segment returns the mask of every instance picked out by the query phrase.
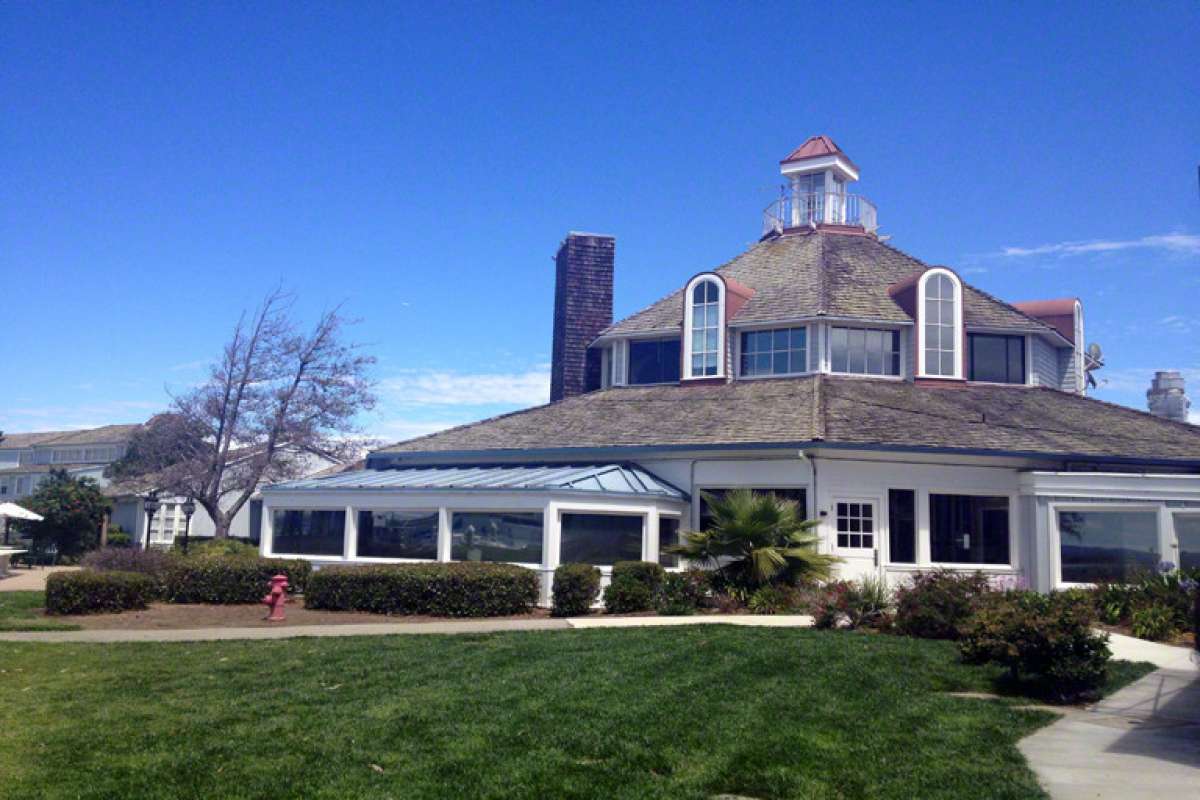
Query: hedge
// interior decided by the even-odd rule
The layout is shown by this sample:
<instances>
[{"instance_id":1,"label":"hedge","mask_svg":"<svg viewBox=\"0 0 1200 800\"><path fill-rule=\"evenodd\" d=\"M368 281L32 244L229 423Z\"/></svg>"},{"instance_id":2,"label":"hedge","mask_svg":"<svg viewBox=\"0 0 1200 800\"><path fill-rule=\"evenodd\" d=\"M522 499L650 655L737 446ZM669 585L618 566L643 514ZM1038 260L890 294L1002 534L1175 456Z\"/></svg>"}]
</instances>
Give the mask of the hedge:
<instances>
[{"instance_id":1,"label":"hedge","mask_svg":"<svg viewBox=\"0 0 1200 800\"><path fill-rule=\"evenodd\" d=\"M45 600L47 613L58 615L71 614L112 613L136 609L145 609L149 601L156 599L158 585L153 577L140 573L115 571L103 572L84 570L76 572L55 572L47 578Z\"/></svg>"},{"instance_id":2,"label":"hedge","mask_svg":"<svg viewBox=\"0 0 1200 800\"><path fill-rule=\"evenodd\" d=\"M1012 680L1029 680L1052 701L1069 703L1096 697L1106 675L1106 668L1110 655L1106 634L1094 630L1094 610L1089 599L1063 592L1046 595L1029 590L984 595L973 615L960 628L959 650L963 660L969 663L999 663L1009 668Z\"/></svg>"},{"instance_id":3,"label":"hedge","mask_svg":"<svg viewBox=\"0 0 1200 800\"><path fill-rule=\"evenodd\" d=\"M469 617L501 616L528 613L537 602L539 583L535 571L513 565L463 562L457 563L326 567L313 574L305 591L305 607L314 609L363 611L382 614Z\"/></svg>"},{"instance_id":4,"label":"hedge","mask_svg":"<svg viewBox=\"0 0 1200 800\"><path fill-rule=\"evenodd\" d=\"M289 592L304 592L312 574L312 564L305 560L245 558L233 556L203 557L174 558L161 574L163 599L173 603L238 604L257 603L267 594L270 579L278 573L288 576Z\"/></svg>"},{"instance_id":5,"label":"hedge","mask_svg":"<svg viewBox=\"0 0 1200 800\"><path fill-rule=\"evenodd\" d=\"M601 572L596 566L579 563L568 563L560 566L555 570L552 593L553 602L552 615L558 617L579 616L587 614L600 592Z\"/></svg>"}]
</instances>

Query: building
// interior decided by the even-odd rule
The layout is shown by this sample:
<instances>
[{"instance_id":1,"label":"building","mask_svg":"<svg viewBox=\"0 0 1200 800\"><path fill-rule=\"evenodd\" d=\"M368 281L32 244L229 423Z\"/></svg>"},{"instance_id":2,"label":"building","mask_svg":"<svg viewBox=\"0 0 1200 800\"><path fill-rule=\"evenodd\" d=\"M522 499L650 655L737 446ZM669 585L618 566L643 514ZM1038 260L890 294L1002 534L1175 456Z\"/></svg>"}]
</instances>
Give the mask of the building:
<instances>
[{"instance_id":1,"label":"building","mask_svg":"<svg viewBox=\"0 0 1200 800\"><path fill-rule=\"evenodd\" d=\"M545 602L552 572L561 562L584 561L606 568L618 559L641 558L678 566L662 549L686 529L705 525L706 496L741 486L795 498L819 521L820 549L840 557L844 577L879 575L893 581L938 566L1018 579L1042 590L1114 578L1167 561L1200 567L1200 429L1086 397L1089 369L1082 302L1076 298L1010 304L970 285L953 268L922 263L879 237L876 208L850 189L860 170L830 138L812 137L780 163L785 187L766 211L760 241L723 266L680 276L679 290L622 320L612 321L613 237L570 233L557 252L551 403L385 447L370 454L364 470L266 488L262 552L308 558L321 563L474 560L515 562L542 571Z\"/></svg>"},{"instance_id":2,"label":"building","mask_svg":"<svg viewBox=\"0 0 1200 800\"><path fill-rule=\"evenodd\" d=\"M8 500L17 501L32 494L52 470L61 469L73 477L87 477L96 481L112 503L109 523L129 533L135 545L144 545L147 529L147 519L143 507L143 499L149 488L115 484L103 475L107 466L124 456L132 436L140 428L141 424L120 424L84 430L7 434L0 441L0 501ZM184 497L160 497L159 509L149 521L149 543L151 547L169 548L184 531L187 522L183 510ZM256 494L234 518L230 531L232 537L258 542L262 502ZM214 521L198 506L190 523L189 536L198 539L214 536ZM307 458L307 474L317 476L335 473L343 468L325 459Z\"/></svg>"}]
</instances>

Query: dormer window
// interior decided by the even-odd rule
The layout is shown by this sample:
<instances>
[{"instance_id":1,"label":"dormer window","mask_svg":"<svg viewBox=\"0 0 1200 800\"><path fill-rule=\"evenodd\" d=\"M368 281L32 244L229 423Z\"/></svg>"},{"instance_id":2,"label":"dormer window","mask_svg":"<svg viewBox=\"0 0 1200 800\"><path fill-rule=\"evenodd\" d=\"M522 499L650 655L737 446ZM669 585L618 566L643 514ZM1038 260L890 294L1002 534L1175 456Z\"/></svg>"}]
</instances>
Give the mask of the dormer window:
<instances>
[{"instance_id":1,"label":"dormer window","mask_svg":"<svg viewBox=\"0 0 1200 800\"><path fill-rule=\"evenodd\" d=\"M719 377L723 374L725 289L723 282L714 275L701 275L691 280L686 290L685 328L684 348L687 355L685 359L685 378Z\"/></svg>"},{"instance_id":2,"label":"dormer window","mask_svg":"<svg viewBox=\"0 0 1200 800\"><path fill-rule=\"evenodd\" d=\"M918 287L918 304L922 312L922 340L919 356L918 374L923 377L962 379L962 287L956 275L946 269L932 269L923 274Z\"/></svg>"}]
</instances>

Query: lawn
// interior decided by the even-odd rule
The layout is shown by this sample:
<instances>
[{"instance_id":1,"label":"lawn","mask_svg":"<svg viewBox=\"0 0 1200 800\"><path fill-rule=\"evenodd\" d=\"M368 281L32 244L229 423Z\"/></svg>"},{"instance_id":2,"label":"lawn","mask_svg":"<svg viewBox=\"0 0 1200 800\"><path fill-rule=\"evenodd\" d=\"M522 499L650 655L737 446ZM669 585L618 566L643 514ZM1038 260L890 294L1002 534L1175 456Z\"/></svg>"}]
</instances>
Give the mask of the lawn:
<instances>
[{"instance_id":1,"label":"lawn","mask_svg":"<svg viewBox=\"0 0 1200 800\"><path fill-rule=\"evenodd\" d=\"M100 645L0 643L0 769L4 798L702 798L723 792L758 798L1044 798L1014 744L1053 715L1015 707L1023 701L951 698L946 691L990 691L997 670L960 665L951 644L878 635L804 630L700 626L676 628L513 633L483 635L366 637L221 643ZM1143 673L1140 666L1120 669L1121 682Z\"/></svg>"},{"instance_id":2,"label":"lawn","mask_svg":"<svg viewBox=\"0 0 1200 800\"><path fill-rule=\"evenodd\" d=\"M79 630L79 625L60 622L47 618L42 612L44 605L44 592L36 591L15 591L11 592L0 592L0 631L30 631Z\"/></svg>"}]
</instances>

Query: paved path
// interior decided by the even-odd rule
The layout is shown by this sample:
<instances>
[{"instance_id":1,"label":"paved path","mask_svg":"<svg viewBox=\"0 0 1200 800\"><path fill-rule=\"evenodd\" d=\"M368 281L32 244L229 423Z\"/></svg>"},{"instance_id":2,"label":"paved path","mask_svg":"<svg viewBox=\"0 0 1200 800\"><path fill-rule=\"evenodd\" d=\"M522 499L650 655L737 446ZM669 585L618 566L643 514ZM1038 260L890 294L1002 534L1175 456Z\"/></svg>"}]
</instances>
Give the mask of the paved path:
<instances>
[{"instance_id":1,"label":"paved path","mask_svg":"<svg viewBox=\"0 0 1200 800\"><path fill-rule=\"evenodd\" d=\"M322 625L303 625L273 628L209 628L178 630L96 630L41 632L0 632L0 641L78 643L222 641L229 640L280 639L286 638L413 634L448 634L585 629L617 627L621 628L705 624L724 624L771 627L809 627L812 623L812 617L796 615L761 616L745 615L676 617L597 617L574 619L490 620L452 620L423 623L377 623Z\"/></svg>"},{"instance_id":2,"label":"paved path","mask_svg":"<svg viewBox=\"0 0 1200 800\"><path fill-rule=\"evenodd\" d=\"M0 592L13 591L44 591L47 577L54 572L79 570L77 566L53 566L55 567L12 568L5 577L0 577Z\"/></svg>"},{"instance_id":3,"label":"paved path","mask_svg":"<svg viewBox=\"0 0 1200 800\"><path fill-rule=\"evenodd\" d=\"M1113 635L1110 644L1116 658L1150 661L1161 668L1085 710L1067 712L1062 719L1022 740L1018 746L1053 800L1128 800L1200 797L1200 668L1189 650Z\"/></svg>"}]
</instances>

